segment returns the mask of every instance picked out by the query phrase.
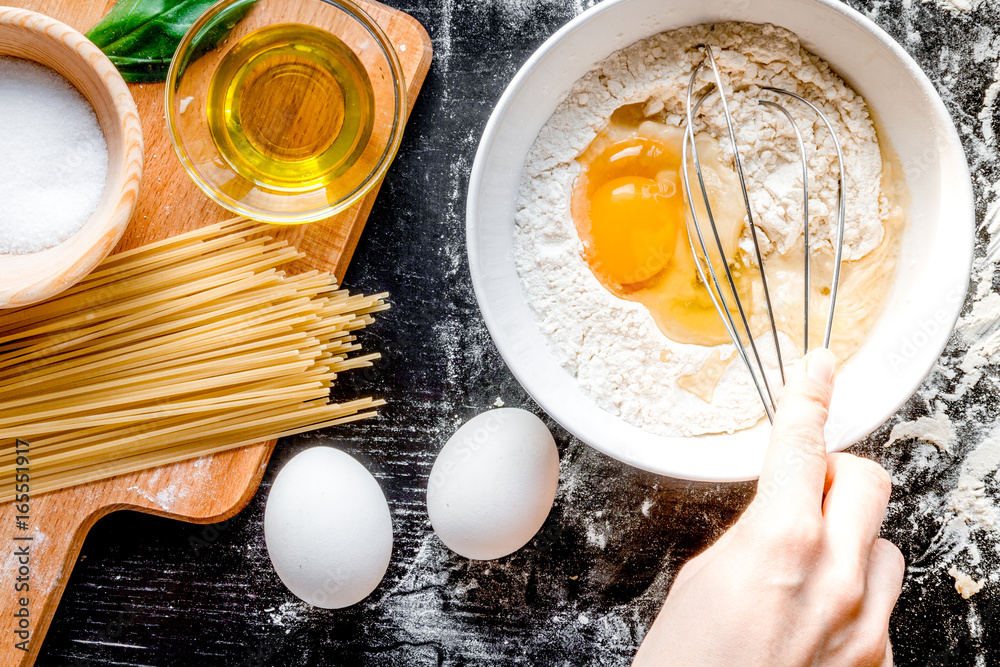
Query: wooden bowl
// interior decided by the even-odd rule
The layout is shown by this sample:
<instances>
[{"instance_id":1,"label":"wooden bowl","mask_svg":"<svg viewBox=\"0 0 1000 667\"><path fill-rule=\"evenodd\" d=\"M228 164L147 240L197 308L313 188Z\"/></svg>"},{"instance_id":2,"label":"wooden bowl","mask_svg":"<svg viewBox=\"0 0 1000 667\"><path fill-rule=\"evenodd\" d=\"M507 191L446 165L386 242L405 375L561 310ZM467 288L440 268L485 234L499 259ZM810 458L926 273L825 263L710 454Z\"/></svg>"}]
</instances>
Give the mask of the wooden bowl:
<instances>
[{"instance_id":1,"label":"wooden bowl","mask_svg":"<svg viewBox=\"0 0 1000 667\"><path fill-rule=\"evenodd\" d=\"M35 253L16 255L0 254L0 309L30 304L52 297L81 280L112 251L125 230L138 198L143 166L143 138L138 111L126 84L114 66L102 52L80 32L45 15L17 8L0 7L0 56L11 56L34 61L55 70L75 86L93 107L107 144L109 167L103 195L91 218L69 239L51 248Z\"/></svg>"}]
</instances>

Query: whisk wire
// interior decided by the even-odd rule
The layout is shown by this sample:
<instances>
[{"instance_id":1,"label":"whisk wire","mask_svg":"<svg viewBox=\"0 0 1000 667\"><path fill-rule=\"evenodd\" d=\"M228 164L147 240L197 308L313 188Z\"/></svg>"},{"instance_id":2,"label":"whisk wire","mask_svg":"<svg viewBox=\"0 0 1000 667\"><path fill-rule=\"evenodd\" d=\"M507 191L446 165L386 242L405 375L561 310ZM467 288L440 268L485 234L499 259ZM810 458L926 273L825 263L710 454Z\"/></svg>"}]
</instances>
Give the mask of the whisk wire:
<instances>
[{"instance_id":1,"label":"whisk wire","mask_svg":"<svg viewBox=\"0 0 1000 667\"><path fill-rule=\"evenodd\" d=\"M687 89L685 134L682 149L682 181L690 215L688 220L689 242L698 276L705 286L729 336L747 368L769 420L773 422L776 400L746 312L739 295L713 212L695 140L694 119L704 102L717 93L725 122L745 208L746 216L763 291L778 368L784 384L785 375L777 326L762 255L733 122L720 72L711 45L701 45L706 57L692 72ZM830 289L830 299L823 346L829 348L842 256L846 205L844 161L839 141L828 118L814 104L794 93L779 88L763 87L764 90L795 99L807 105L825 124L832 138L837 152L839 171L838 224L834 266ZM782 113L791 125L795 135L802 169L804 261L804 354L809 348L809 326L811 281L808 156L802 134L791 112L783 105L767 100L759 100L760 105ZM689 173L692 159L708 219L724 270L732 299L747 339L745 345L732 313L732 308L713 265L692 194ZM712 69L714 87L694 102L696 80L706 65Z\"/></svg>"},{"instance_id":2,"label":"whisk wire","mask_svg":"<svg viewBox=\"0 0 1000 667\"><path fill-rule=\"evenodd\" d=\"M739 343L740 339L731 313L726 305L720 284L711 261L705 259L712 282L707 279L701 257L696 250L694 238L689 232L689 242L695 265L700 280L706 287L713 305L720 316L724 326L749 372L769 420L773 422L773 412L776 408L773 398L770 402L765 397L765 390L761 385L757 375L754 371L745 346ZM705 258L708 257L707 246L700 227L696 222L692 225ZM687 200L693 201L688 174L685 166L682 170L682 182ZM682 164L686 165L690 138L693 154L693 136L686 132L682 150ZM702 183L703 195L707 194ZM772 397L768 387L767 396Z\"/></svg>"},{"instance_id":3,"label":"whisk wire","mask_svg":"<svg viewBox=\"0 0 1000 667\"><path fill-rule=\"evenodd\" d=\"M837 241L835 245L835 256L830 288L830 297L823 346L829 348L831 339L837 295L840 279L846 212L846 191L845 168L842 148L837 135L831 123L827 117L816 105L799 95L787 90L770 87L766 87L762 89L792 98L808 106L825 125L833 142L838 161L838 191Z\"/></svg>"},{"instance_id":4,"label":"whisk wire","mask_svg":"<svg viewBox=\"0 0 1000 667\"><path fill-rule=\"evenodd\" d=\"M695 107L692 103L694 82L702 66L698 66L689 82L687 101L687 121L684 142L682 148L682 181L691 212L690 220L698 238L712 282L707 281L701 264L702 260L695 247L690 231L688 236L699 277L708 289L713 305L722 319L728 333L749 371L769 419L773 419L773 412L776 408L776 401L764 368L747 315L744 310L715 221L694 139L693 116L707 97L701 99ZM759 380L740 337L715 270L694 208L689 176L688 155L694 156L695 169L706 210L730 289L757 366L761 369Z\"/></svg>"},{"instance_id":5,"label":"whisk wire","mask_svg":"<svg viewBox=\"0 0 1000 667\"><path fill-rule=\"evenodd\" d=\"M784 368L770 292L765 275L763 261L751 204L749 198L741 159L735 132L735 125L732 118L722 82L721 73L716 62L711 46L705 45L706 59L712 70L716 88L719 95L736 168L748 224L751 233L757 266L763 289L766 309L772 334L772 340L782 383L785 382ZM760 365L762 375L771 395L769 384L762 365ZM755 339L750 335L751 342ZM692 133L694 127L690 125Z\"/></svg>"},{"instance_id":6,"label":"whisk wire","mask_svg":"<svg viewBox=\"0 0 1000 667\"><path fill-rule=\"evenodd\" d=\"M782 105L766 100L760 100L760 104L768 108L775 109L784 115L790 124L796 137L802 171L803 213L804 281L804 317L803 328L804 332L803 353L807 353L809 349L809 324L811 281L810 270L811 264L810 260L809 215L808 161L803 138L791 113Z\"/></svg>"}]
</instances>

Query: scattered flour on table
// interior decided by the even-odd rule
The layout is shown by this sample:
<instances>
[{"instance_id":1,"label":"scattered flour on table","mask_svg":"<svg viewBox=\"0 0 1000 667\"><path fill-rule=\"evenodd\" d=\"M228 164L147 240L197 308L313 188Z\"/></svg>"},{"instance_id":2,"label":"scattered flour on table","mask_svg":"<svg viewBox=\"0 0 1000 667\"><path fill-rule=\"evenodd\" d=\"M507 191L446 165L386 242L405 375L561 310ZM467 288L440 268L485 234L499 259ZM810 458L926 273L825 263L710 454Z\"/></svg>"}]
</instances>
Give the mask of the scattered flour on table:
<instances>
[{"instance_id":1,"label":"scattered flour on table","mask_svg":"<svg viewBox=\"0 0 1000 667\"><path fill-rule=\"evenodd\" d=\"M842 142L847 171L848 214L844 248L845 259L861 259L881 243L889 204L881 190L882 156L866 103L821 60L804 49L794 34L775 26L729 23L684 28L650 37L614 54L577 82L538 135L524 166L516 216L515 259L523 287L543 333L563 365L601 408L653 433L672 436L734 431L755 425L763 416L757 392L739 363L729 364L710 404L676 386L678 377L699 372L712 348L674 343L663 335L644 306L615 297L601 286L582 256L582 246L569 210L573 183L580 169L577 159L620 106L642 103L666 123L680 127L688 77L704 56L696 45L712 43L724 80L754 84L728 93L743 144L746 176L765 253L789 251L801 235L801 169L786 120L759 111L755 101L763 84L786 88L815 102L831 119ZM813 173L810 201L813 247L830 246L835 233L836 155L832 140L819 122L801 123ZM723 120L714 105L702 115L714 135L722 137ZM740 245L747 250L748 229Z\"/></svg>"},{"instance_id":2,"label":"scattered flour on table","mask_svg":"<svg viewBox=\"0 0 1000 667\"><path fill-rule=\"evenodd\" d=\"M967 599L981 591L985 584L985 580L975 580L969 575L961 571L953 564L947 573L954 578L956 591L960 593L963 599Z\"/></svg>"},{"instance_id":3,"label":"scattered flour on table","mask_svg":"<svg viewBox=\"0 0 1000 667\"><path fill-rule=\"evenodd\" d=\"M973 531L984 531L994 534L1000 526L1000 512L992 496L987 490L986 479L991 476L996 478L1000 469L1000 427L996 429L968 454L962 464L957 484L948 497L948 508L953 514L950 525L960 530L966 526Z\"/></svg>"},{"instance_id":4,"label":"scattered flour on table","mask_svg":"<svg viewBox=\"0 0 1000 667\"><path fill-rule=\"evenodd\" d=\"M649 517L650 515L650 511L654 503L655 502L651 499L648 498L643 501L641 508L642 516Z\"/></svg>"},{"instance_id":5,"label":"scattered flour on table","mask_svg":"<svg viewBox=\"0 0 1000 667\"><path fill-rule=\"evenodd\" d=\"M955 388L946 398L954 400L961 399L982 379L985 369L996 360L995 356L1000 347L1000 295L992 290L992 283L1000 257L1000 200L987 210L984 227L989 237L985 254L974 261L973 271L976 287L971 309L957 323L955 332L966 348L957 368L961 377Z\"/></svg>"},{"instance_id":6,"label":"scattered flour on table","mask_svg":"<svg viewBox=\"0 0 1000 667\"><path fill-rule=\"evenodd\" d=\"M0 154L3 158L0 162L0 254L29 254L52 247L66 240L81 228L96 208L103 193L108 167L107 145L92 107L76 88L55 71L30 61L0 56Z\"/></svg>"},{"instance_id":7,"label":"scattered flour on table","mask_svg":"<svg viewBox=\"0 0 1000 667\"><path fill-rule=\"evenodd\" d=\"M934 445L944 452L950 452L956 440L954 425L940 406L933 416L927 417L921 417L913 421L900 422L894 426L884 446L888 447L900 441L914 438Z\"/></svg>"},{"instance_id":8,"label":"scattered flour on table","mask_svg":"<svg viewBox=\"0 0 1000 667\"><path fill-rule=\"evenodd\" d=\"M588 545L601 549L605 548L607 545L607 535L595 525L592 524L587 526L586 536Z\"/></svg>"},{"instance_id":9,"label":"scattered flour on table","mask_svg":"<svg viewBox=\"0 0 1000 667\"><path fill-rule=\"evenodd\" d=\"M993 79L986 91L984 99L984 104L977 117L980 122L981 131L984 141L992 144L995 140L995 136L993 126L993 114L998 96L1000 93L1000 63L998 63L993 75Z\"/></svg>"},{"instance_id":10,"label":"scattered flour on table","mask_svg":"<svg viewBox=\"0 0 1000 667\"><path fill-rule=\"evenodd\" d=\"M274 625L281 627L286 628L286 634L290 632L292 626L299 620L301 611L308 608L307 603L301 602L283 602L277 609L271 608L265 610L269 616L270 622Z\"/></svg>"},{"instance_id":11,"label":"scattered flour on table","mask_svg":"<svg viewBox=\"0 0 1000 667\"><path fill-rule=\"evenodd\" d=\"M933 2L937 6L942 9L949 12L960 13L970 12L976 9L981 4L983 0L922 0L925 4ZM905 0L909 5L913 0Z\"/></svg>"},{"instance_id":12,"label":"scattered flour on table","mask_svg":"<svg viewBox=\"0 0 1000 667\"><path fill-rule=\"evenodd\" d=\"M1000 574L995 567L1000 555L1000 507L997 500L997 490L1000 483L1000 428L990 407L980 404L984 386L996 386L996 368L1000 361L1000 300L992 285L1000 255L1000 204L995 203L988 209L982 229L987 233L984 252L973 263L971 305L957 323L953 340L957 350L942 357L929 382L917 394L924 399L940 400L931 416L897 424L892 430L888 444L913 438L936 445L941 457L937 466L920 474L945 474L949 468L957 468L958 475L945 478L921 501L929 508L940 501L940 529L925 553L917 558L911 574L920 578L931 572L946 573L954 579L955 589L965 600L978 593L987 583L1000 581ZM957 425L945 412L947 405L964 405L968 412ZM941 384L954 381L955 388L950 392L940 391ZM957 437L956 426L960 427L962 438ZM987 387L986 396L995 390ZM986 575L979 578L972 571Z\"/></svg>"},{"instance_id":13,"label":"scattered flour on table","mask_svg":"<svg viewBox=\"0 0 1000 667\"><path fill-rule=\"evenodd\" d=\"M548 11L563 12L567 6L573 7L573 14L578 14L599 2L599 0L479 0L473 3L461 3L461 9L465 12L486 13L493 12L498 15L506 29L522 29L531 22L538 22L539 16L543 16ZM450 4L454 0L446 0L446 4Z\"/></svg>"}]
</instances>

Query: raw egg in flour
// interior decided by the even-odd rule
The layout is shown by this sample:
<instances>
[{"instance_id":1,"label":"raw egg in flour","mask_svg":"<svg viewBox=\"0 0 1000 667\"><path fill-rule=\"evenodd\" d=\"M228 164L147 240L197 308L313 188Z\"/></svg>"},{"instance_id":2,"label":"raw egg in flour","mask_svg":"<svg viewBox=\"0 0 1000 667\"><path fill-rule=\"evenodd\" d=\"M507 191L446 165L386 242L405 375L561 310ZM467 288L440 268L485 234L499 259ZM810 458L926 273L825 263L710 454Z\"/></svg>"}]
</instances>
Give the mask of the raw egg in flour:
<instances>
[{"instance_id":1,"label":"raw egg in flour","mask_svg":"<svg viewBox=\"0 0 1000 667\"><path fill-rule=\"evenodd\" d=\"M580 157L581 171L575 184L572 201L572 217L584 247L583 255L596 277L614 295L644 304L663 333L676 342L713 345L730 341L705 286L700 280L691 252L688 234L688 220L681 177L683 129L644 119L637 107L624 107L613 115L609 124ZM721 239L741 300L748 309L752 294L748 273L738 260L737 245L744 226L744 213L735 175L722 159L718 144L711 136L696 137L706 186ZM714 268L724 283L724 268L707 223L703 229ZM705 220L704 207L696 204L700 219ZM693 190L698 187L693 169L690 178Z\"/></svg>"},{"instance_id":2,"label":"raw egg in flour","mask_svg":"<svg viewBox=\"0 0 1000 667\"><path fill-rule=\"evenodd\" d=\"M683 199L676 168L681 160L670 153L670 148L655 140L637 137L613 143L587 168L585 184L580 188L578 229L584 241L586 257L604 282L619 287L639 284L660 273L669 263L676 249L679 230L684 222Z\"/></svg>"}]
</instances>

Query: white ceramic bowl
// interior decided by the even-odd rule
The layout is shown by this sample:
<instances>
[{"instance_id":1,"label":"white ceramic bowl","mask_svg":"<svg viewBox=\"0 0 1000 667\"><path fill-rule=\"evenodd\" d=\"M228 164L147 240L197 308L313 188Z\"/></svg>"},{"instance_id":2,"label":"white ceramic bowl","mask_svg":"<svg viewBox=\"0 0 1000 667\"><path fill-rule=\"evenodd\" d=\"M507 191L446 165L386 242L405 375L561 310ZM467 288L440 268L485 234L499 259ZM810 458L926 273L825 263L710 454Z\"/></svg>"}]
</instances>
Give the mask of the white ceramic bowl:
<instances>
[{"instance_id":1,"label":"white ceramic bowl","mask_svg":"<svg viewBox=\"0 0 1000 667\"><path fill-rule=\"evenodd\" d=\"M836 0L671 0L609 0L585 12L558 31L533 54L508 87L487 124L472 171L467 206L467 236L470 267L477 298L487 326L509 368L539 405L571 433L603 453L640 468L680 478L717 481L753 479L759 474L769 431L767 424L730 435L672 438L650 434L597 407L579 388L548 347L524 298L513 259L514 208L524 159L537 134L574 82L614 51L656 33L685 26L727 20L777 24L797 33L807 48L826 60L865 97L904 167L911 203L894 284L882 317L863 347L840 368L827 431L828 449L842 450L870 433L894 413L921 383L942 351L957 318L968 286L974 241L974 200L964 151L949 114L927 77L897 43L870 21Z\"/></svg>"}]
</instances>

